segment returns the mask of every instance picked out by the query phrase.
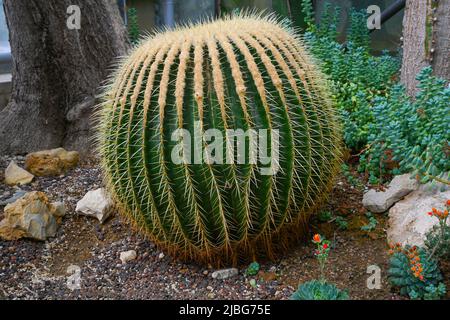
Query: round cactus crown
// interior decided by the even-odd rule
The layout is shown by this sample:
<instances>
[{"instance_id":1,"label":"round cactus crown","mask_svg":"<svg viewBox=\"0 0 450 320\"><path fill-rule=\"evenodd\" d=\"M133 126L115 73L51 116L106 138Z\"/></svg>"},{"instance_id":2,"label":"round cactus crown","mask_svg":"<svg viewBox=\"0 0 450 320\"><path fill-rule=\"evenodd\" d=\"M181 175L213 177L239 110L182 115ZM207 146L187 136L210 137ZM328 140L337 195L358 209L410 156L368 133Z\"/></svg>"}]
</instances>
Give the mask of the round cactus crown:
<instances>
[{"instance_id":1,"label":"round cactus crown","mask_svg":"<svg viewBox=\"0 0 450 320\"><path fill-rule=\"evenodd\" d=\"M122 212L153 240L173 254L206 262L237 262L239 258L253 259L260 254L272 256L276 248L285 246L304 232L308 216L326 197L339 166L341 138L336 113L328 94L325 80L307 54L298 35L270 16L240 15L156 34L143 41L121 64L106 92L99 119L99 143L107 184ZM245 161L238 163L218 160L237 155L237 144L228 144L230 133L243 133ZM251 132L256 132L258 142L264 141L269 161L259 154L255 161L249 161L254 139ZM224 134L213 141L204 135L200 140L191 137L197 132L208 133L211 129ZM215 144L215 161L211 161L212 153L204 152ZM174 161L174 154L181 154L183 161ZM175 134L179 129L192 135ZM261 139L260 132L265 132L268 136ZM189 161L199 156L203 161Z\"/></svg>"}]
</instances>

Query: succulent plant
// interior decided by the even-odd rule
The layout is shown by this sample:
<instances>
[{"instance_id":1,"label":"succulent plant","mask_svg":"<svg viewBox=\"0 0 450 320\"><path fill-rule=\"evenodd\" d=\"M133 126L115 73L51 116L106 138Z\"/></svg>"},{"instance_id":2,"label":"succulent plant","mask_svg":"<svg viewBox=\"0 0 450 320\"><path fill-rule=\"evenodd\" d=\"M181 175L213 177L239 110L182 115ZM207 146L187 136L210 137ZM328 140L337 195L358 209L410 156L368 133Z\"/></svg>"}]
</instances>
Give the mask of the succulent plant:
<instances>
[{"instance_id":1,"label":"succulent plant","mask_svg":"<svg viewBox=\"0 0 450 320\"><path fill-rule=\"evenodd\" d=\"M423 299L438 298L446 294L445 286L441 282L443 278L436 260L429 257L427 251L422 248L408 246L403 249L392 254L390 261L390 267L388 271L388 278L391 284L400 288L400 294L409 296L412 299Z\"/></svg>"},{"instance_id":2,"label":"succulent plant","mask_svg":"<svg viewBox=\"0 0 450 320\"><path fill-rule=\"evenodd\" d=\"M211 263L235 263L242 258L249 260L261 255L271 258L303 234L309 217L326 198L341 163L341 132L326 81L305 50L300 37L284 23L271 16L241 14L214 21L180 27L150 36L123 60L105 93L105 98L98 112L98 143L107 185L120 210L135 226L168 252L181 258ZM229 132L264 130L268 133L268 161L260 156L256 162L249 161L250 137L245 135L245 161L221 163L206 152L213 143L204 136L199 139L190 139L198 133L206 133L214 129L225 137L216 139L220 147L215 149L234 159L237 150L228 146ZM181 161L173 161L173 154L181 156ZM194 161L204 155L207 161ZM185 139L184 132L193 135ZM193 144L193 153L187 145Z\"/></svg>"},{"instance_id":3,"label":"succulent plant","mask_svg":"<svg viewBox=\"0 0 450 320\"><path fill-rule=\"evenodd\" d=\"M246 274L249 276L253 276L257 275L260 269L260 264L257 262L252 262L248 267L246 270Z\"/></svg>"},{"instance_id":4,"label":"succulent plant","mask_svg":"<svg viewBox=\"0 0 450 320\"><path fill-rule=\"evenodd\" d=\"M348 293L339 289L333 284L328 283L324 281L313 280L300 285L297 291L291 296L290 300L349 300Z\"/></svg>"}]
</instances>

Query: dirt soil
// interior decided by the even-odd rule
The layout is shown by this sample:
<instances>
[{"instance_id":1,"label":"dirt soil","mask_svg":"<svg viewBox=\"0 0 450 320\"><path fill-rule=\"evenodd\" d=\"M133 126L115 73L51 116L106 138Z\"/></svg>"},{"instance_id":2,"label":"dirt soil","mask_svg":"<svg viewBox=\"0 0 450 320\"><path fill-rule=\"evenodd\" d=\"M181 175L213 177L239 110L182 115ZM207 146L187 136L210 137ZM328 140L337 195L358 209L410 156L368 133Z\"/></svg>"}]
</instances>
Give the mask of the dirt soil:
<instances>
[{"instance_id":1,"label":"dirt soil","mask_svg":"<svg viewBox=\"0 0 450 320\"><path fill-rule=\"evenodd\" d=\"M300 283L319 278L318 264L313 254L314 246L310 241L298 243L289 254L276 261L261 261L261 271L256 277L245 276L245 266L240 266L238 277L224 280L215 280L211 276L214 269L192 263L186 264L172 259L156 248L154 244L137 234L117 214L102 225L95 219L75 214L76 203L89 191L102 186L101 171L94 161L88 161L63 176L51 178L36 178L32 185L21 187L26 191L43 191L54 201L63 200L68 210L55 237L45 242L38 242L30 240L0 241L0 299L288 299ZM345 217L349 224L348 230L340 231L335 222L320 222L318 218L313 218L310 234L320 233L333 242L326 277L342 289L347 289L352 299L385 299L390 300L405 299L392 290L387 280L388 259L385 227L387 218L383 215L374 215L378 221L376 229L370 232L361 231L360 227L368 222L361 203L363 189L351 185L342 177L337 181L330 198L323 210ZM381 268L382 289L368 289L366 283L368 276L367 269L371 264ZM12 159L23 166L24 157L0 157L0 182L5 168ZM123 265L119 258L120 252L136 249L137 259ZM80 271L80 288L71 290L74 277L67 269L72 265L78 266ZM0 183L0 202L10 198L16 190ZM450 266L446 265L442 268L448 280ZM250 279L256 279L256 285L251 285ZM0 220L4 208L0 206Z\"/></svg>"}]
</instances>

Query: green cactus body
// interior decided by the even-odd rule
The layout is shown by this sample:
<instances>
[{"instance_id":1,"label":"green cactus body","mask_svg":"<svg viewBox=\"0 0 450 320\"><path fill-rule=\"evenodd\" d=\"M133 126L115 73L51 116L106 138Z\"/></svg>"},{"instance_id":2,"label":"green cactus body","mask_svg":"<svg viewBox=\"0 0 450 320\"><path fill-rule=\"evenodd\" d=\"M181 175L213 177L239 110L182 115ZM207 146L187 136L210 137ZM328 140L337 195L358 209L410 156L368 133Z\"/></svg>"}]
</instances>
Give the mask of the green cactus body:
<instances>
[{"instance_id":1,"label":"green cactus body","mask_svg":"<svg viewBox=\"0 0 450 320\"><path fill-rule=\"evenodd\" d=\"M270 256L294 241L304 232L308 217L325 199L340 165L341 135L335 110L328 93L326 82L305 51L301 41L295 33L272 17L262 17L251 15L239 15L208 23L183 27L152 36L145 40L123 61L105 95L105 101L99 111L99 144L107 185L120 209L134 224L168 252L183 258L209 262L235 263L241 258L254 259L260 255ZM265 130L269 133L268 154L274 158L271 141L276 135L278 140L278 161L264 162L259 158L255 163L246 160L242 163L174 162L171 157L180 142L172 138L176 129L184 129L191 134L216 129L225 137L218 143L225 156L235 155L226 142L228 130ZM187 139L191 143L191 155L197 155L210 146L211 141ZM261 168L273 169L275 165L280 168L274 175L263 174ZM252 137L245 137L246 155L250 150ZM182 148L182 156L188 159L188 152Z\"/></svg>"}]
</instances>

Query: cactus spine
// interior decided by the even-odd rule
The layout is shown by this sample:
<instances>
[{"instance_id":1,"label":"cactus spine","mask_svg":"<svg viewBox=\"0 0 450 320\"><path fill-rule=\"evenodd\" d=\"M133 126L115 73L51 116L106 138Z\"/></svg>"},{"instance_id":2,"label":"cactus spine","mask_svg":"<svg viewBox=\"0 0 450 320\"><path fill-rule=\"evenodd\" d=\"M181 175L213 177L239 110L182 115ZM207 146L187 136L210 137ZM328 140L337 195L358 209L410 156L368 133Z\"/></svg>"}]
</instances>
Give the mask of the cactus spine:
<instances>
[{"instance_id":1,"label":"cactus spine","mask_svg":"<svg viewBox=\"0 0 450 320\"><path fill-rule=\"evenodd\" d=\"M141 230L159 245L174 255L205 262L236 263L241 257L250 259L262 254L272 257L276 251L286 246L304 232L308 217L325 199L339 166L341 139L336 112L327 92L326 82L306 52L299 37L292 31L274 18L243 14L211 22L183 27L156 34L143 41L121 64L105 94L105 101L99 111L99 147L107 184L122 212ZM180 127L191 132L217 129L221 132L231 129L266 129L272 137L278 131L279 147L279 171L273 175L261 175L262 163L199 164L175 163L171 160L171 154L177 143L173 141L171 134ZM202 139L200 147L208 147L208 142ZM232 152L224 146L224 155Z\"/></svg>"}]
</instances>

